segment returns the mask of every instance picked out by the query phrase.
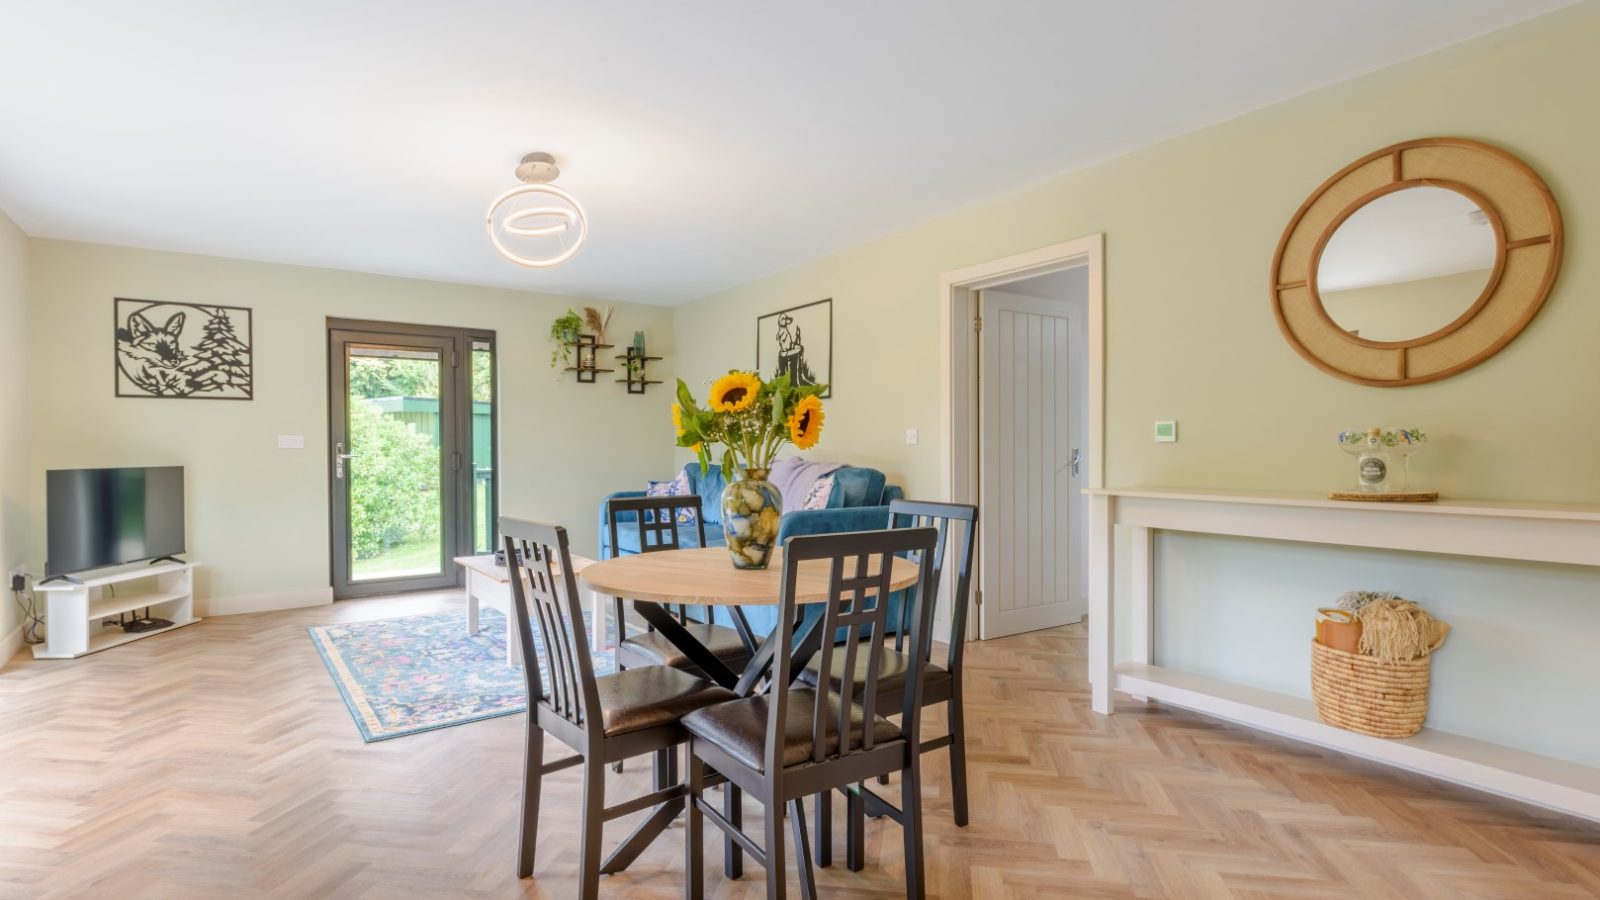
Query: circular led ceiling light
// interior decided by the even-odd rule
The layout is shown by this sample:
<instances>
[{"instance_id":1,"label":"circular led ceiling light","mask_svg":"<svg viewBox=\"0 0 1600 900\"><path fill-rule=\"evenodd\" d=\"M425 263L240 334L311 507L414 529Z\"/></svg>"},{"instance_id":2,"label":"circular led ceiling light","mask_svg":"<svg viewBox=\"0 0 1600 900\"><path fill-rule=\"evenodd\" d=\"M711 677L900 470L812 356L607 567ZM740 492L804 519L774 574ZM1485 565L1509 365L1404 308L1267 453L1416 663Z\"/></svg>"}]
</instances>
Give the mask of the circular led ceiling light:
<instances>
[{"instance_id":1,"label":"circular led ceiling light","mask_svg":"<svg viewBox=\"0 0 1600 900\"><path fill-rule=\"evenodd\" d=\"M587 219L581 205L568 193L550 183L558 177L560 171L551 155L542 151L525 155L514 173L522 183L499 196L489 207L486 225L491 242L499 253L512 262L530 268L550 268L564 263L580 249L587 235Z\"/></svg>"}]
</instances>

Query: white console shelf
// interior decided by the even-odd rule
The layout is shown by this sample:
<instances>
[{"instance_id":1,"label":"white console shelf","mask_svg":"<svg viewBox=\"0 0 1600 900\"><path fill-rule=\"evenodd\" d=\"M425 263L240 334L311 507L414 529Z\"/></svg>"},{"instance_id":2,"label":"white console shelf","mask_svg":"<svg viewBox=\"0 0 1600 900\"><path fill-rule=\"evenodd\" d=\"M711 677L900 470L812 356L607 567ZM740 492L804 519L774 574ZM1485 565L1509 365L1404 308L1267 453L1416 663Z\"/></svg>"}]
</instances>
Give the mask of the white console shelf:
<instances>
[{"instance_id":1,"label":"white console shelf","mask_svg":"<svg viewBox=\"0 0 1600 900\"><path fill-rule=\"evenodd\" d=\"M33 646L34 657L40 659L74 658L175 629L201 621L193 615L193 570L200 564L192 562L164 562L123 569L73 582L58 580L36 585L34 591L46 595L47 623L47 642ZM143 632L125 632L103 622L118 615L143 610L148 607L151 616L172 621L172 626ZM156 590L133 594L115 594L115 585L150 578L156 578Z\"/></svg>"},{"instance_id":2,"label":"white console shelf","mask_svg":"<svg viewBox=\"0 0 1600 900\"><path fill-rule=\"evenodd\" d=\"M1113 690L1139 701L1154 699L1277 734L1600 822L1600 769L1428 728L1406 740L1373 738L1322 723L1311 700L1164 668L1154 664L1154 533L1161 530L1600 567L1600 506L1453 501L1421 504L1341 502L1310 494L1242 493L1173 489L1088 489L1091 504L1089 658L1093 710L1103 714L1114 713ZM1131 660L1115 664L1115 564L1119 525L1130 546L1131 565L1129 573Z\"/></svg>"}]
</instances>

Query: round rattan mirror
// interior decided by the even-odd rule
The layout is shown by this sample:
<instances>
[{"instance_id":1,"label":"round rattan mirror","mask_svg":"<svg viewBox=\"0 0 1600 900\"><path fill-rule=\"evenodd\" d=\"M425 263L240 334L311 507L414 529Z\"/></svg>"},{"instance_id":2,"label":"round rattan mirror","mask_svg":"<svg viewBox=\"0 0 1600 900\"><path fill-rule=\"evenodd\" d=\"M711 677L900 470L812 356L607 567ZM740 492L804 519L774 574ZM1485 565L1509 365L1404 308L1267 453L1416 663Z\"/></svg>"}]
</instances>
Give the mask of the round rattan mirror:
<instances>
[{"instance_id":1,"label":"round rattan mirror","mask_svg":"<svg viewBox=\"0 0 1600 900\"><path fill-rule=\"evenodd\" d=\"M1301 356L1330 374L1365 385L1398 386L1434 381L1459 373L1493 356L1527 326L1546 299L1560 264L1563 230L1558 207L1543 180L1520 160L1499 148L1467 139L1431 138L1396 144L1357 160L1321 185L1296 212L1279 242L1273 265L1273 307L1281 332Z\"/></svg>"}]
</instances>

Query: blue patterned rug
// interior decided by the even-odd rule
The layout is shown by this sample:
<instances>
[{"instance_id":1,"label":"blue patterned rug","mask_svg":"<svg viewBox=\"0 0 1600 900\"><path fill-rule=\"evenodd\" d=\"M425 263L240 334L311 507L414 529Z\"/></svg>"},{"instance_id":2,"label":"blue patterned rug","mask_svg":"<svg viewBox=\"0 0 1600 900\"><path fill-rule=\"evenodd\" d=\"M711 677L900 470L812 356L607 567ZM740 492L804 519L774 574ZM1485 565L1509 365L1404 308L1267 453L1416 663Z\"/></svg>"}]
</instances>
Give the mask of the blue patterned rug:
<instances>
[{"instance_id":1,"label":"blue patterned rug","mask_svg":"<svg viewBox=\"0 0 1600 900\"><path fill-rule=\"evenodd\" d=\"M521 671L505 664L505 617L495 609L483 609L480 614L480 630L476 636L466 632L464 611L457 610L380 620L309 627L309 633L366 742L373 742L525 711L526 689ZM611 672L612 654L593 654L596 674Z\"/></svg>"}]
</instances>

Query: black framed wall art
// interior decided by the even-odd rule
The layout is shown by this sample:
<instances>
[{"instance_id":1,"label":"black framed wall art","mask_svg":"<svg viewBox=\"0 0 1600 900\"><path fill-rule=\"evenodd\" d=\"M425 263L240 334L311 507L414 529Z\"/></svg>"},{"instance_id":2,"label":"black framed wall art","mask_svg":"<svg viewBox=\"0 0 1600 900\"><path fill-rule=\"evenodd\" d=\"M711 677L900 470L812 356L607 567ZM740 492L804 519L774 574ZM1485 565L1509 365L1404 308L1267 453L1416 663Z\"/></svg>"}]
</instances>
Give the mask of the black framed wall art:
<instances>
[{"instance_id":1,"label":"black framed wall art","mask_svg":"<svg viewBox=\"0 0 1600 900\"><path fill-rule=\"evenodd\" d=\"M115 333L115 391L117 397L251 400L253 388L253 345L251 309L239 307L115 298L114 303Z\"/></svg>"},{"instance_id":2,"label":"black framed wall art","mask_svg":"<svg viewBox=\"0 0 1600 900\"><path fill-rule=\"evenodd\" d=\"M830 388L820 396L827 398L832 396L832 299L826 299L761 316L757 320L757 370L762 378L769 379L781 374L788 375L791 383L799 385L826 384Z\"/></svg>"}]
</instances>

